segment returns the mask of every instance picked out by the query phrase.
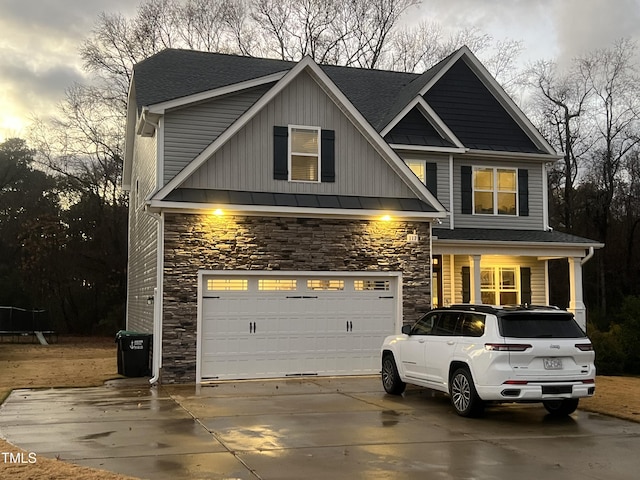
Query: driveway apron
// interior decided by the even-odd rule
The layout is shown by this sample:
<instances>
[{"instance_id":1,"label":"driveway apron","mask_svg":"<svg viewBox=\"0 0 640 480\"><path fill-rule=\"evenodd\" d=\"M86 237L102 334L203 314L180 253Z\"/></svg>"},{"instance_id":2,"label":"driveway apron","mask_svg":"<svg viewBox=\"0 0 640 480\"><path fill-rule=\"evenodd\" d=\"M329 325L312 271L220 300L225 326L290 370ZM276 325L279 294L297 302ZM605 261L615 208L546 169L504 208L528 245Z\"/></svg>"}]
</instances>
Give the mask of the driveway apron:
<instances>
[{"instance_id":1,"label":"driveway apron","mask_svg":"<svg viewBox=\"0 0 640 480\"><path fill-rule=\"evenodd\" d=\"M402 397L385 395L378 377L345 377L337 378L309 378L221 383L204 386L149 386L139 378L109 382L103 387L14 391L0 408L0 436L30 453L138 477L154 479L446 479L501 479L517 476L520 480L559 479L636 479L640 446L640 424L580 411L566 419L550 418L541 405L505 405L488 408L483 419L469 419L456 416L446 397L424 389L410 387Z\"/></svg>"}]
</instances>

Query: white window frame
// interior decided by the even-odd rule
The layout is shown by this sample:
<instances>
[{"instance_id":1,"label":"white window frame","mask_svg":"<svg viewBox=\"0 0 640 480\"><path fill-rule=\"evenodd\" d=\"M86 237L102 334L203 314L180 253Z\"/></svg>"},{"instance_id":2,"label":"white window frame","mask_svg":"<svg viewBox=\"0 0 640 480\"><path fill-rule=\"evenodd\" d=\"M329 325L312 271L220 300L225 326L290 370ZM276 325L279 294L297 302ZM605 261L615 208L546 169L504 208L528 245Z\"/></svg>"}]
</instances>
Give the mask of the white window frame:
<instances>
[{"instance_id":1,"label":"white window frame","mask_svg":"<svg viewBox=\"0 0 640 480\"><path fill-rule=\"evenodd\" d=\"M422 183L426 185L427 175L427 170L426 163L427 165L427 160L421 159L408 159L404 161L407 165L418 178ZM420 164L424 173L423 179L411 168L411 164L416 164L414 165Z\"/></svg>"},{"instance_id":2,"label":"white window frame","mask_svg":"<svg viewBox=\"0 0 640 480\"><path fill-rule=\"evenodd\" d=\"M510 167L473 166L472 187L472 214L477 215L486 216L490 215L511 218L519 216L518 179L518 169ZM493 187L491 191L493 200L493 213L476 213L476 192L489 192L489 190L476 189L476 172L482 170L493 170ZM513 193L515 197L515 213L513 214L498 213L498 193ZM511 191L503 190L499 190L498 179L498 171L513 171L515 175L515 190Z\"/></svg>"},{"instance_id":3,"label":"white window frame","mask_svg":"<svg viewBox=\"0 0 640 480\"><path fill-rule=\"evenodd\" d=\"M289 182L314 183L321 183L321 127L302 125L288 125L289 130L288 133L288 178ZM293 134L294 129L314 131L317 132L318 145L317 158L317 180L308 180L292 179L292 159L293 155L300 156L307 156L312 157L317 155L312 154L292 152Z\"/></svg>"},{"instance_id":4,"label":"white window frame","mask_svg":"<svg viewBox=\"0 0 640 480\"><path fill-rule=\"evenodd\" d=\"M484 288L481 284L481 294L484 292L492 292L496 301L493 303L500 306L500 293L516 293L516 304L521 303L521 288L522 288L520 280L520 267L516 265L493 265L489 266L482 266L480 270L491 270L493 273L493 289ZM501 283L502 278L501 274L502 270L510 270L514 271L515 288L511 289L503 289Z\"/></svg>"}]
</instances>

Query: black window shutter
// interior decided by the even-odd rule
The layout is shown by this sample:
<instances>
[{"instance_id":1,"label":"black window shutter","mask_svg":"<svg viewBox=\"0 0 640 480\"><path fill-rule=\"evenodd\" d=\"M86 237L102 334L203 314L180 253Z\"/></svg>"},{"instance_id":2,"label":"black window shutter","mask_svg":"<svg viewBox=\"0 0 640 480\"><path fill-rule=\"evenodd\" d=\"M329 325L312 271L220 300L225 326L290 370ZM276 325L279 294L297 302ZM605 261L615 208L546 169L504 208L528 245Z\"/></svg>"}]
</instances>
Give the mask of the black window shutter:
<instances>
[{"instance_id":1,"label":"black window shutter","mask_svg":"<svg viewBox=\"0 0 640 480\"><path fill-rule=\"evenodd\" d=\"M426 162L426 185L428 190L437 198L437 163L432 163Z\"/></svg>"},{"instance_id":2,"label":"black window shutter","mask_svg":"<svg viewBox=\"0 0 640 480\"><path fill-rule=\"evenodd\" d=\"M277 180L288 180L288 127L274 126L274 171L273 178Z\"/></svg>"},{"instance_id":3,"label":"black window shutter","mask_svg":"<svg viewBox=\"0 0 640 480\"><path fill-rule=\"evenodd\" d=\"M518 169L518 189L519 211L519 216L529 216L529 203L528 180L528 170L524 169Z\"/></svg>"},{"instance_id":4,"label":"black window shutter","mask_svg":"<svg viewBox=\"0 0 640 480\"><path fill-rule=\"evenodd\" d=\"M520 270L521 299L521 304L531 304L532 300L531 277L531 267L521 267Z\"/></svg>"},{"instance_id":5,"label":"black window shutter","mask_svg":"<svg viewBox=\"0 0 640 480\"><path fill-rule=\"evenodd\" d=\"M321 182L335 182L335 132L332 130L321 130Z\"/></svg>"},{"instance_id":6,"label":"black window shutter","mask_svg":"<svg viewBox=\"0 0 640 480\"><path fill-rule=\"evenodd\" d=\"M472 166L461 166L461 193L462 197L461 214L472 214L472 197L473 193L472 184Z\"/></svg>"},{"instance_id":7,"label":"black window shutter","mask_svg":"<svg viewBox=\"0 0 640 480\"><path fill-rule=\"evenodd\" d=\"M469 303L471 296L470 273L470 266L462 266L462 303Z\"/></svg>"}]
</instances>

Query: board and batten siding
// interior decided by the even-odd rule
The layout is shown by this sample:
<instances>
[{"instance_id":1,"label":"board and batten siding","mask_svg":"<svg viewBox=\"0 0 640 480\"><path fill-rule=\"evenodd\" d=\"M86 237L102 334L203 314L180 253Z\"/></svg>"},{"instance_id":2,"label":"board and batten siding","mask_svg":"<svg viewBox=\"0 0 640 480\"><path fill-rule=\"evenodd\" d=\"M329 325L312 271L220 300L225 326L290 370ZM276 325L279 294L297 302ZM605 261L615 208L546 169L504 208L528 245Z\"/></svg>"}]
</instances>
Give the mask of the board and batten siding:
<instances>
[{"instance_id":1,"label":"board and batten siding","mask_svg":"<svg viewBox=\"0 0 640 480\"><path fill-rule=\"evenodd\" d=\"M486 160L471 161L466 159L454 159L454 166L453 170L454 178L454 207L452 212L454 216L455 228L496 228L542 230L544 226L543 166L539 162L530 162L518 160L492 161ZM462 214L461 171L461 166L508 168L524 169L528 170L529 216Z\"/></svg>"},{"instance_id":2,"label":"board and batten siding","mask_svg":"<svg viewBox=\"0 0 640 480\"><path fill-rule=\"evenodd\" d=\"M308 74L302 73L277 95L186 181L181 187L289 193L329 194L414 198L414 194L340 109ZM291 182L273 179L273 127L288 125L313 126L335 131L335 183Z\"/></svg>"},{"instance_id":3,"label":"board and batten siding","mask_svg":"<svg viewBox=\"0 0 640 480\"><path fill-rule=\"evenodd\" d=\"M144 201L147 195L155 189L157 169L157 137L143 137L137 136L135 140L132 176L132 185L129 201L129 218L127 300L126 326L127 330L149 333L153 332L153 305L146 300L153 295L157 280L157 220L144 211Z\"/></svg>"},{"instance_id":4,"label":"board and batten siding","mask_svg":"<svg viewBox=\"0 0 640 480\"><path fill-rule=\"evenodd\" d=\"M274 84L268 84L249 89L238 93L223 96L210 101L173 110L166 113L164 119L164 168L163 183L167 183L188 164L194 159L210 144L259 99Z\"/></svg>"},{"instance_id":5,"label":"board and batten siding","mask_svg":"<svg viewBox=\"0 0 640 480\"><path fill-rule=\"evenodd\" d=\"M546 261L540 261L533 257L511 256L490 256L490 258L481 258L480 267L501 266L507 267L512 266L527 267L531 268L531 287L532 295L531 304L544 305L547 303L547 288L546 271L545 267ZM444 254L443 259L443 298L445 301L450 298L451 304L462 303L462 293L463 289L462 280L462 267L469 267L471 263L469 256L463 255L455 255L454 257L453 276L454 274L453 282L451 282L451 255ZM450 290L453 283L453 291Z\"/></svg>"}]
</instances>

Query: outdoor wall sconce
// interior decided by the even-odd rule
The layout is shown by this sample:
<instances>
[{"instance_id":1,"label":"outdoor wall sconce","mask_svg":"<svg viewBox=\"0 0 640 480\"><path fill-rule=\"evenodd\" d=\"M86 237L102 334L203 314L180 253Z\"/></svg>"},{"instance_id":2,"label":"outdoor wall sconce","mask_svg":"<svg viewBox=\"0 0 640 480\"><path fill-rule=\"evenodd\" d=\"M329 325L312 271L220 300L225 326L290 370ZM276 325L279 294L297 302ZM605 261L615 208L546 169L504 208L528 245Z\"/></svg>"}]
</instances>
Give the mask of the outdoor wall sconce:
<instances>
[{"instance_id":1,"label":"outdoor wall sconce","mask_svg":"<svg viewBox=\"0 0 640 480\"><path fill-rule=\"evenodd\" d=\"M153 305L154 303L154 296L148 296L147 299L147 304L149 305Z\"/></svg>"}]
</instances>

